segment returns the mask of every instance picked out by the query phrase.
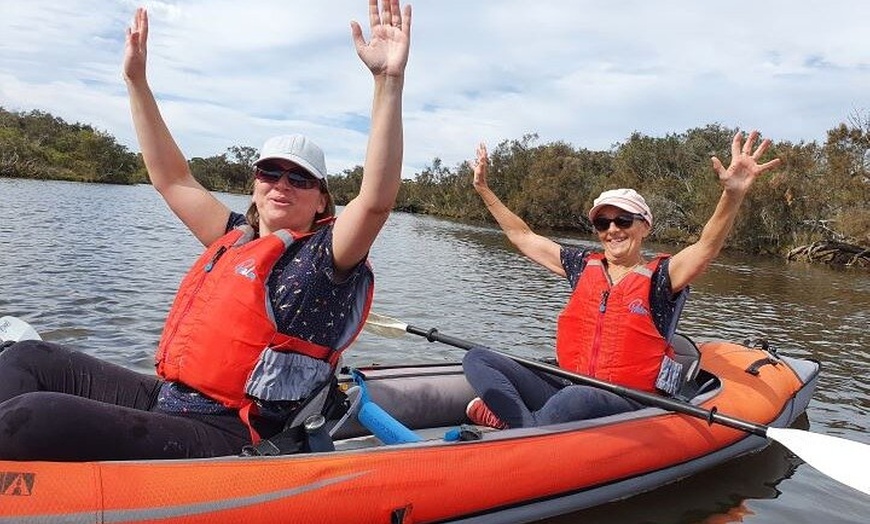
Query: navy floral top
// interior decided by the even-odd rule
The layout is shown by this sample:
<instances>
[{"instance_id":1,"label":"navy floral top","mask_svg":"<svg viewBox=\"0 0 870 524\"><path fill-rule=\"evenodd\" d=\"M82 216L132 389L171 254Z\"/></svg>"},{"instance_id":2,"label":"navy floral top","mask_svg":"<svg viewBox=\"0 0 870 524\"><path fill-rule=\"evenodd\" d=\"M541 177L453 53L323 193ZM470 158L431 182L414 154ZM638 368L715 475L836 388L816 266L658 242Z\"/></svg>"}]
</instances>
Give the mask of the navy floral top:
<instances>
[{"instance_id":1,"label":"navy floral top","mask_svg":"<svg viewBox=\"0 0 870 524\"><path fill-rule=\"evenodd\" d=\"M332 254L332 226L325 226L306 239L300 250L291 249L275 264L267 284L278 330L320 345L334 346L338 340L349 312L356 304L358 286L367 278L371 278L371 271L363 260L342 282L335 282ZM232 212L228 224L227 231L247 223L245 216Z\"/></svg>"}]
</instances>

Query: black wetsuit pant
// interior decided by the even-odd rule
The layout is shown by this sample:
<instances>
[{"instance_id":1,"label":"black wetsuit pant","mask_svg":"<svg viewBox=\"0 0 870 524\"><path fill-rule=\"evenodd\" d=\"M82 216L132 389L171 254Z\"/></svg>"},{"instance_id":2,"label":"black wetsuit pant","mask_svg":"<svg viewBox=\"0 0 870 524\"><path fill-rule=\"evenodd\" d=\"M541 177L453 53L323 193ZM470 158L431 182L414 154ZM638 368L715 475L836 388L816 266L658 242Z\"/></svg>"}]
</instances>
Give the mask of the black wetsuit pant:
<instances>
[{"instance_id":1,"label":"black wetsuit pant","mask_svg":"<svg viewBox=\"0 0 870 524\"><path fill-rule=\"evenodd\" d=\"M155 410L162 381L157 377L136 372L60 345L41 341L22 341L8 347L0 353L0 460L42 460L69 461L180 458L196 458L238 454L243 446L250 443L250 432L234 411L218 414L167 414Z\"/></svg>"}]
</instances>

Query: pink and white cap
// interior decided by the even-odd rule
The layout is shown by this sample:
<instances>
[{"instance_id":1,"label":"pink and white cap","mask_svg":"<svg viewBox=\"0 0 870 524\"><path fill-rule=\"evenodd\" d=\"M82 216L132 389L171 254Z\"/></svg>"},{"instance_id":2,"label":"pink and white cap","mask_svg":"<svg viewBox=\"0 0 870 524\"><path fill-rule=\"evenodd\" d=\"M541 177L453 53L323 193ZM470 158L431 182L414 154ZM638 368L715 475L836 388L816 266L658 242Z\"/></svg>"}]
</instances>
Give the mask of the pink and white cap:
<instances>
[{"instance_id":1,"label":"pink and white cap","mask_svg":"<svg viewBox=\"0 0 870 524\"><path fill-rule=\"evenodd\" d=\"M603 191L593 202L593 206L588 213L588 217L591 223L602 208L609 205L617 207L626 211L640 215L651 227L653 222L653 217L651 211L644 198L633 189L625 188Z\"/></svg>"}]
</instances>

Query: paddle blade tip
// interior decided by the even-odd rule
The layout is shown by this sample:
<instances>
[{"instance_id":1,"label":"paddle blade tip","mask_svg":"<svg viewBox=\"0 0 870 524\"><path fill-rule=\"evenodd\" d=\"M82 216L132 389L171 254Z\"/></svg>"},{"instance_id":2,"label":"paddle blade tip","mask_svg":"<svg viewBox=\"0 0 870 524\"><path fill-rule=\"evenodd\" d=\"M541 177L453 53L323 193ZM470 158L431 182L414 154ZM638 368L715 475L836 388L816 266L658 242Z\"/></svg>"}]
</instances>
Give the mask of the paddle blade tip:
<instances>
[{"instance_id":1,"label":"paddle blade tip","mask_svg":"<svg viewBox=\"0 0 870 524\"><path fill-rule=\"evenodd\" d=\"M848 439L789 428L768 428L766 433L768 437L780 443L815 469L841 483L864 493L870 496L870 445Z\"/></svg>"}]
</instances>

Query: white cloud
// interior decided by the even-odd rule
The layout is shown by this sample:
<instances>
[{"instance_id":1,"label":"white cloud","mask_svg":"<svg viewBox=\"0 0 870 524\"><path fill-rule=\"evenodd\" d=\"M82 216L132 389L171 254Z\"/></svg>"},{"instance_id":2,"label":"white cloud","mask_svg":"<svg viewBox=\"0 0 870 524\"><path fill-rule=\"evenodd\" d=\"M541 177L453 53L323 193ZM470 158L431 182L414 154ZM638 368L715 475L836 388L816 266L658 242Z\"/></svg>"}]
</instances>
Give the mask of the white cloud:
<instances>
[{"instance_id":1,"label":"white cloud","mask_svg":"<svg viewBox=\"0 0 870 524\"><path fill-rule=\"evenodd\" d=\"M542 142L563 141L591 149L606 149L637 131L656 136L713 123L761 130L772 139L823 141L827 130L870 107L870 41L864 35L870 4L845 0L810 3L779 1L745 4L683 0L594 2L590 1L521 1L417 0L414 7L412 45L405 92L405 175L413 175L439 156L448 167L471 157L478 140L494 143L538 132ZM234 144L258 147L269 135L291 131L309 134L324 147L331 173L363 163L372 84L351 43L349 21L356 18L367 29L367 3L361 0L311 2L283 1L176 0L144 3L151 17L148 75L168 124L187 157L218 155ZM93 124L137 151L121 72L124 30L137 4L129 1L67 0L0 1L0 105L9 110L45 110L68 121Z\"/></svg>"}]
</instances>

